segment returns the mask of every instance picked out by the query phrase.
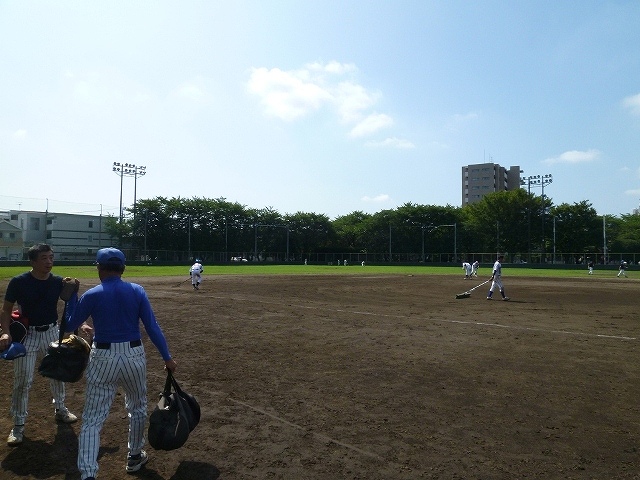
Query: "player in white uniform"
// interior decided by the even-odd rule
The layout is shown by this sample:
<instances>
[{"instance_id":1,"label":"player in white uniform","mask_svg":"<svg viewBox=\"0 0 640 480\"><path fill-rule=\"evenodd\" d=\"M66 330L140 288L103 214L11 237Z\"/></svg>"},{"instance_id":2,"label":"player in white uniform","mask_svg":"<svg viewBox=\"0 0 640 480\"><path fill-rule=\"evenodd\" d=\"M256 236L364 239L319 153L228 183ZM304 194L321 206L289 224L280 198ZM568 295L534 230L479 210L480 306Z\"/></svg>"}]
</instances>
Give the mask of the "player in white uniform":
<instances>
[{"instance_id":1,"label":"player in white uniform","mask_svg":"<svg viewBox=\"0 0 640 480\"><path fill-rule=\"evenodd\" d=\"M202 280L203 267L198 258L195 262L191 267L189 272L191 276L192 287L197 291Z\"/></svg>"},{"instance_id":2,"label":"player in white uniform","mask_svg":"<svg viewBox=\"0 0 640 480\"><path fill-rule=\"evenodd\" d=\"M487 298L487 300L492 300L493 292L497 287L502 297L502 300L507 301L511 298L505 296L504 289L501 279L501 263L504 258L504 255L499 255L497 261L494 263L492 275L490 279L492 282Z\"/></svg>"},{"instance_id":3,"label":"player in white uniform","mask_svg":"<svg viewBox=\"0 0 640 480\"><path fill-rule=\"evenodd\" d=\"M625 271L628 266L627 262L622 260L619 266L619 271L617 275L617 277L618 277L622 276L627 277L627 276Z\"/></svg>"},{"instance_id":4,"label":"player in white uniform","mask_svg":"<svg viewBox=\"0 0 640 480\"><path fill-rule=\"evenodd\" d=\"M472 265L472 269L471 276L473 277L477 277L477 273L479 266L479 261L476 260Z\"/></svg>"},{"instance_id":5,"label":"player in white uniform","mask_svg":"<svg viewBox=\"0 0 640 480\"><path fill-rule=\"evenodd\" d=\"M467 279L471 278L472 271L472 267L470 263L466 262L462 262L462 267L465 272L465 279Z\"/></svg>"}]
</instances>

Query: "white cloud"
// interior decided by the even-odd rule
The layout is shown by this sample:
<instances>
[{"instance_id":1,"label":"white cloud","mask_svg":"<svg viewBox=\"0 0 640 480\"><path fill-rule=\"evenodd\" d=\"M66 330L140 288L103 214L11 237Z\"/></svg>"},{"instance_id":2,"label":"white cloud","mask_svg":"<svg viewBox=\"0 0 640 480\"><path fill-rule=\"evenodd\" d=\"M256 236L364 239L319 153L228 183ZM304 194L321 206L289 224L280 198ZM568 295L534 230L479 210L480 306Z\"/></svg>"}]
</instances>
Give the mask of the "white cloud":
<instances>
[{"instance_id":1,"label":"white cloud","mask_svg":"<svg viewBox=\"0 0 640 480\"><path fill-rule=\"evenodd\" d=\"M286 72L276 68L269 70L263 67L253 69L248 84L249 91L261 97L266 113L286 121L292 121L320 108L323 104L332 100L332 95L318 84L310 80L308 70Z\"/></svg>"},{"instance_id":2,"label":"white cloud","mask_svg":"<svg viewBox=\"0 0 640 480\"><path fill-rule=\"evenodd\" d=\"M634 189L632 190L626 190L625 193L626 195L635 196L640 196L640 189Z\"/></svg>"},{"instance_id":3,"label":"white cloud","mask_svg":"<svg viewBox=\"0 0 640 480\"><path fill-rule=\"evenodd\" d=\"M624 107L629 109L633 115L640 115L640 93L635 95L624 98L622 103Z\"/></svg>"},{"instance_id":4,"label":"white cloud","mask_svg":"<svg viewBox=\"0 0 640 480\"><path fill-rule=\"evenodd\" d=\"M385 114L371 114L358 123L348 134L352 137L360 137L370 135L381 129L389 127L393 124L393 119Z\"/></svg>"},{"instance_id":5,"label":"white cloud","mask_svg":"<svg viewBox=\"0 0 640 480\"><path fill-rule=\"evenodd\" d=\"M371 147L379 148L390 147L400 149L411 149L416 147L412 142L404 139L400 139L396 137L391 137L381 141L374 141L366 142L364 146Z\"/></svg>"},{"instance_id":6,"label":"white cloud","mask_svg":"<svg viewBox=\"0 0 640 480\"><path fill-rule=\"evenodd\" d=\"M370 203L381 203L390 200L390 196L386 194L380 194L374 197L365 196L361 198L362 201Z\"/></svg>"},{"instance_id":7,"label":"white cloud","mask_svg":"<svg viewBox=\"0 0 640 480\"><path fill-rule=\"evenodd\" d=\"M349 137L356 138L366 136L393 125L393 120L388 114L371 112L382 96L379 91L370 90L356 81L357 66L350 64L343 64L336 61L332 61L326 64L318 62L306 64L302 69L286 71L276 68L268 69L264 67L252 68L247 86L249 92L259 97L266 114L287 121L293 121L324 108L331 109L345 126L350 127Z\"/></svg>"},{"instance_id":8,"label":"white cloud","mask_svg":"<svg viewBox=\"0 0 640 480\"><path fill-rule=\"evenodd\" d=\"M342 64L336 61L331 61L325 65L321 63L315 62L306 65L309 70L324 72L332 74L336 74L341 75L345 73L353 72L357 72L357 67L353 64Z\"/></svg>"},{"instance_id":9,"label":"white cloud","mask_svg":"<svg viewBox=\"0 0 640 480\"><path fill-rule=\"evenodd\" d=\"M12 134L12 136L15 140L22 141L26 139L27 137L27 130L23 129L19 129Z\"/></svg>"},{"instance_id":10,"label":"white cloud","mask_svg":"<svg viewBox=\"0 0 640 480\"><path fill-rule=\"evenodd\" d=\"M569 164L573 164L584 163L596 160L600 155L600 151L593 149L585 151L581 151L573 150L565 152L555 157L551 157L544 160L543 163L549 164L564 163Z\"/></svg>"},{"instance_id":11,"label":"white cloud","mask_svg":"<svg viewBox=\"0 0 640 480\"><path fill-rule=\"evenodd\" d=\"M203 84L202 79L196 79L195 81L187 82L182 83L176 90L176 95L181 98L182 98L198 103L207 103L211 98Z\"/></svg>"},{"instance_id":12,"label":"white cloud","mask_svg":"<svg viewBox=\"0 0 640 480\"><path fill-rule=\"evenodd\" d=\"M359 122L363 117L363 112L377 103L381 95L377 92L370 92L361 85L351 82L342 82L336 86L334 95L336 107L343 122L348 123Z\"/></svg>"}]
</instances>

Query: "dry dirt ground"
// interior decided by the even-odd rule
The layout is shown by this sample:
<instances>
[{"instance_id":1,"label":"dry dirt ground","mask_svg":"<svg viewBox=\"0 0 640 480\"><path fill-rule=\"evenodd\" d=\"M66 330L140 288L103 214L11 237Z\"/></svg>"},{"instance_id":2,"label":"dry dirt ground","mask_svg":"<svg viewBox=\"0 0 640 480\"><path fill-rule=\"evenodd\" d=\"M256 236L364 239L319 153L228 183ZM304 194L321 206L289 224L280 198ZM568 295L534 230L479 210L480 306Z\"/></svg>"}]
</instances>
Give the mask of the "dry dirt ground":
<instances>
[{"instance_id":1,"label":"dry dirt ground","mask_svg":"<svg viewBox=\"0 0 640 480\"><path fill-rule=\"evenodd\" d=\"M202 419L183 448L168 453L147 448L151 460L137 475L124 473L127 422L120 394L102 433L99 479L197 480L276 479L640 479L640 381L638 304L640 280L615 278L615 272L560 280L508 276L503 277L511 302L485 301L486 286L474 291L470 298L457 300L453 297L481 281L451 276L369 276L354 266L354 276L207 276L197 293L182 278L132 279L145 286L179 367L177 378L185 391L194 394L202 406ZM47 382L36 374L24 444L13 449L0 442L1 479L80 479L76 466L77 439L80 423L63 427L54 424ZM164 382L161 358L145 336L149 365L149 412ZM4 381L0 435L8 434L12 424L8 414L12 378L11 363L0 360L0 373ZM68 386L68 406L77 414L82 413L84 380Z\"/></svg>"}]
</instances>

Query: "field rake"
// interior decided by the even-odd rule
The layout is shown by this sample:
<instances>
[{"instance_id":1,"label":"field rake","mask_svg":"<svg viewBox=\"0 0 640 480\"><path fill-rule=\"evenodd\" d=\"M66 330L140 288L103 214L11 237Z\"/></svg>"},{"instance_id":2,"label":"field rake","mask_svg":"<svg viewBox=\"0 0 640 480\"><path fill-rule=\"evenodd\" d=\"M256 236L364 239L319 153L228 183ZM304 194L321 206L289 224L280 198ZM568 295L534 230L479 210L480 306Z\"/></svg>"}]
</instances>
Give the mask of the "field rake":
<instances>
[{"instance_id":1,"label":"field rake","mask_svg":"<svg viewBox=\"0 0 640 480\"><path fill-rule=\"evenodd\" d=\"M461 299L468 298L471 296L471 292L476 289L482 286L491 281L492 280L487 280L482 283L462 293L456 294L455 298L457 299Z\"/></svg>"}]
</instances>

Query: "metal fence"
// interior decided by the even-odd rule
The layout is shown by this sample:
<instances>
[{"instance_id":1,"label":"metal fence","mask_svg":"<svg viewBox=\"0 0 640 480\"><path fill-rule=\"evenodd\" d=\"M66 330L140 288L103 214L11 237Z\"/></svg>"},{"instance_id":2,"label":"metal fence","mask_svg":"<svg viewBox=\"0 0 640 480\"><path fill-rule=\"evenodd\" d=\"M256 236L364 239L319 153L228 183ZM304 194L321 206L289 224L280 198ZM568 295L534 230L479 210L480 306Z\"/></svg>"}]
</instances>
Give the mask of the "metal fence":
<instances>
[{"instance_id":1,"label":"metal fence","mask_svg":"<svg viewBox=\"0 0 640 480\"><path fill-rule=\"evenodd\" d=\"M452 264L460 264L464 261L473 262L477 260L482 264L492 264L496 258L496 252L446 252L442 253L392 252L312 252L303 254L287 252L260 252L256 255L254 251L199 251L177 250L147 250L135 248L122 248L129 262L152 264L191 264L196 258L207 264L248 263L316 264L333 265L346 265L367 264L413 264L417 265ZM606 256L599 252L561 253L543 255L539 253L520 253L504 252L506 263L518 264L570 266L586 265L590 258L596 265L617 265L624 260L631 266L640 265L640 253L607 253ZM72 253L56 254L56 260L77 263L92 263L95 259L95 251L79 249ZM21 258L0 258L0 265L9 265L14 261L27 261L27 248Z\"/></svg>"},{"instance_id":2,"label":"metal fence","mask_svg":"<svg viewBox=\"0 0 640 480\"><path fill-rule=\"evenodd\" d=\"M380 253L360 252L313 252L305 254L294 254L283 252L261 252L256 256L254 252L241 252L179 251L157 250L144 252L136 249L124 249L125 254L129 260L151 263L192 263L196 258L207 264L246 263L283 263L343 265L346 260L347 265L366 264L460 264L464 261L473 262L477 260L482 264L492 264L496 259L496 252L465 252L425 253L424 258L421 253L409 252L405 253L385 252ZM606 257L599 253L566 253L550 255L505 252L505 263L519 264L571 266L586 265L589 259L600 265L617 265L623 260L632 265L640 265L640 253L607 253Z\"/></svg>"}]
</instances>

